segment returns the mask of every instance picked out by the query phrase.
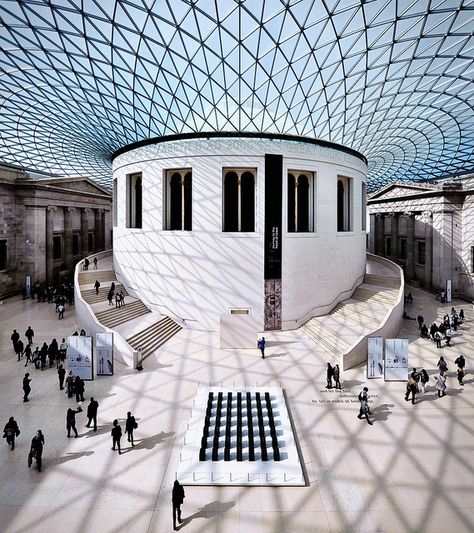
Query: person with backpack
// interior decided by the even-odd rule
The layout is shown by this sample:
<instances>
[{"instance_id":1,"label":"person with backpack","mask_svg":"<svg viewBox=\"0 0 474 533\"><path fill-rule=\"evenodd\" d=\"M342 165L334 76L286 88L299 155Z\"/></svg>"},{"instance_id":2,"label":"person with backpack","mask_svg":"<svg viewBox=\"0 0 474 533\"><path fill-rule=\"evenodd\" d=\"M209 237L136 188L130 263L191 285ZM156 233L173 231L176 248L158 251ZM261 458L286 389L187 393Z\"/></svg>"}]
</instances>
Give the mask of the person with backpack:
<instances>
[{"instance_id":1,"label":"person with backpack","mask_svg":"<svg viewBox=\"0 0 474 533\"><path fill-rule=\"evenodd\" d=\"M437 364L437 368L438 367L440 372L445 373L448 371L448 368L443 356L441 356Z\"/></svg>"},{"instance_id":2,"label":"person with backpack","mask_svg":"<svg viewBox=\"0 0 474 533\"><path fill-rule=\"evenodd\" d=\"M420 372L420 376L421 392L424 393L427 391L425 389L426 385L426 384L429 380L429 376L425 369L423 367Z\"/></svg>"},{"instance_id":3,"label":"person with backpack","mask_svg":"<svg viewBox=\"0 0 474 533\"><path fill-rule=\"evenodd\" d=\"M415 400L416 394L418 391L418 386L416 380L411 376L410 376L407 382L405 398L406 401L409 401L410 392L412 396L412 404L415 404Z\"/></svg>"},{"instance_id":4,"label":"person with backpack","mask_svg":"<svg viewBox=\"0 0 474 533\"><path fill-rule=\"evenodd\" d=\"M5 426L3 432L3 438L5 438L8 445L11 446L11 450L13 451L15 446L15 438L20 435L20 431L17 423L14 418L15 417L10 417L9 420Z\"/></svg>"},{"instance_id":5,"label":"person with backpack","mask_svg":"<svg viewBox=\"0 0 474 533\"><path fill-rule=\"evenodd\" d=\"M442 333L438 330L434 332L433 337L436 343L436 347L438 348L442 348L442 343L441 345L442 339Z\"/></svg>"}]
</instances>

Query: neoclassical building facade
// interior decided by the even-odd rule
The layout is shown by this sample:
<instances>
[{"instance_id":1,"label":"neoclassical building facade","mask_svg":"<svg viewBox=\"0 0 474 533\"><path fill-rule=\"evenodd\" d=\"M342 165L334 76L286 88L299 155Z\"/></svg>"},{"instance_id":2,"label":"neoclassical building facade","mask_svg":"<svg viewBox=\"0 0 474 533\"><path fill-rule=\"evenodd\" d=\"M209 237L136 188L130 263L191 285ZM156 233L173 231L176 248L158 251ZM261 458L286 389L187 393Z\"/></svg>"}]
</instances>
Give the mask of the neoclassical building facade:
<instances>
[{"instance_id":1,"label":"neoclassical building facade","mask_svg":"<svg viewBox=\"0 0 474 533\"><path fill-rule=\"evenodd\" d=\"M450 281L453 296L463 296L471 300L474 298L474 176L468 175L461 177L432 184L396 183L379 190L368 199L368 209L370 216L370 226L369 249L372 253L386 257L398 263L404 270L407 281L418 283L425 288L437 291L446 291L447 282Z\"/></svg>"},{"instance_id":2,"label":"neoclassical building facade","mask_svg":"<svg viewBox=\"0 0 474 533\"><path fill-rule=\"evenodd\" d=\"M0 218L3 222L0 228L0 297L20 291L25 286L27 275L32 283L54 282L65 276L71 276L75 265L80 259L91 253L111 248L111 194L84 178L47 178L3 165L0 169Z\"/></svg>"}]
</instances>

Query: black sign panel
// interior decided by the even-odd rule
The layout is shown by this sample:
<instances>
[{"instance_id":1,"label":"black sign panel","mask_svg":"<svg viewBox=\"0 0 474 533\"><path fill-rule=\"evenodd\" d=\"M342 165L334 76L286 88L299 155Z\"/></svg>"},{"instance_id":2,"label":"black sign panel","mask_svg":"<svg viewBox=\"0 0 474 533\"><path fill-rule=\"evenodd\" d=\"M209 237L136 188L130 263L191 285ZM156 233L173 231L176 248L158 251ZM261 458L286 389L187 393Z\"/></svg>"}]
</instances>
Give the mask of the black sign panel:
<instances>
[{"instance_id":1,"label":"black sign panel","mask_svg":"<svg viewBox=\"0 0 474 533\"><path fill-rule=\"evenodd\" d=\"M282 182L283 160L282 155L270 154L265 154L265 232L264 275L265 279L281 279L282 273L281 261L282 257L281 247L282 229Z\"/></svg>"}]
</instances>

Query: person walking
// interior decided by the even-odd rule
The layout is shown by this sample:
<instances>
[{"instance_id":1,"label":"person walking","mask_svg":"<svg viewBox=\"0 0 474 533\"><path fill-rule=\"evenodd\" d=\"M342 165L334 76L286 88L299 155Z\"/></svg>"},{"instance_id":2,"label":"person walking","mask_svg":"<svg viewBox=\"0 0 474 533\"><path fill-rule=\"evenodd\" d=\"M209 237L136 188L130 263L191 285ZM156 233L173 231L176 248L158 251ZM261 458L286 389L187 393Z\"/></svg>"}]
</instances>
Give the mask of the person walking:
<instances>
[{"instance_id":1,"label":"person walking","mask_svg":"<svg viewBox=\"0 0 474 533\"><path fill-rule=\"evenodd\" d=\"M20 337L20 336L16 329L14 329L10 338L11 338L12 343L15 354L16 352L16 343L19 341Z\"/></svg>"},{"instance_id":2,"label":"person walking","mask_svg":"<svg viewBox=\"0 0 474 533\"><path fill-rule=\"evenodd\" d=\"M31 442L30 451L28 457L28 467L31 468L33 457L36 461L38 470L40 473L42 469L42 457L44 442L45 444L44 436L41 430L38 430L36 434L33 438Z\"/></svg>"},{"instance_id":3,"label":"person walking","mask_svg":"<svg viewBox=\"0 0 474 533\"><path fill-rule=\"evenodd\" d=\"M435 376L436 382L435 386L437 390L437 394L438 398L440 398L446 395L446 391L447 387L446 378L444 372L440 372L438 376Z\"/></svg>"},{"instance_id":4,"label":"person walking","mask_svg":"<svg viewBox=\"0 0 474 533\"><path fill-rule=\"evenodd\" d=\"M429 380L429 376L425 369L423 367L420 372L420 378L421 392L424 394L426 391L426 384Z\"/></svg>"},{"instance_id":5,"label":"person walking","mask_svg":"<svg viewBox=\"0 0 474 533\"><path fill-rule=\"evenodd\" d=\"M262 335L262 338L258 340L258 341L257 345L259 350L261 351L262 357L264 360L265 356L265 348L266 342L264 337Z\"/></svg>"},{"instance_id":6,"label":"person walking","mask_svg":"<svg viewBox=\"0 0 474 533\"><path fill-rule=\"evenodd\" d=\"M25 332L25 336L28 340L28 344L30 345L33 344L34 332L30 325Z\"/></svg>"},{"instance_id":7,"label":"person walking","mask_svg":"<svg viewBox=\"0 0 474 533\"><path fill-rule=\"evenodd\" d=\"M75 434L75 438L77 438L78 434L76 426L76 414L82 412L82 408L78 408L77 410L70 408L67 411L66 421L67 437L70 438L71 434L70 436L71 429L73 430Z\"/></svg>"},{"instance_id":8,"label":"person walking","mask_svg":"<svg viewBox=\"0 0 474 533\"><path fill-rule=\"evenodd\" d=\"M326 388L330 389L332 386L333 369L330 363L328 361L327 366L327 374L326 379L327 377L327 383Z\"/></svg>"},{"instance_id":9,"label":"person walking","mask_svg":"<svg viewBox=\"0 0 474 533\"><path fill-rule=\"evenodd\" d=\"M429 340L429 335L428 326L427 328L426 324L423 324L421 328L420 333L421 338L428 338Z\"/></svg>"},{"instance_id":10,"label":"person walking","mask_svg":"<svg viewBox=\"0 0 474 533\"><path fill-rule=\"evenodd\" d=\"M464 310L462 309L461 308L459 314L459 318L461 325L464 322L465 318Z\"/></svg>"},{"instance_id":11,"label":"person walking","mask_svg":"<svg viewBox=\"0 0 474 533\"><path fill-rule=\"evenodd\" d=\"M24 390L23 402L27 402L29 401L28 397L31 391L31 388L30 384L31 380L29 377L29 373L25 373L25 375L23 379L23 392Z\"/></svg>"},{"instance_id":12,"label":"person walking","mask_svg":"<svg viewBox=\"0 0 474 533\"><path fill-rule=\"evenodd\" d=\"M125 296L123 290L121 290L119 296L120 296L120 300L119 304L120 307L125 306Z\"/></svg>"},{"instance_id":13,"label":"person walking","mask_svg":"<svg viewBox=\"0 0 474 533\"><path fill-rule=\"evenodd\" d=\"M368 415L371 414L368 404L368 388L364 387L362 391L359 393L358 397L360 404L360 409L359 413L358 418L361 419L365 416L366 420L369 425L373 425L372 420L371 422Z\"/></svg>"},{"instance_id":14,"label":"person walking","mask_svg":"<svg viewBox=\"0 0 474 533\"><path fill-rule=\"evenodd\" d=\"M464 369L458 366L456 373L457 373L457 378L460 385L461 386L463 386L464 373Z\"/></svg>"},{"instance_id":15,"label":"person walking","mask_svg":"<svg viewBox=\"0 0 474 533\"><path fill-rule=\"evenodd\" d=\"M65 307L63 303L61 303L58 307L58 319L60 320L64 318Z\"/></svg>"},{"instance_id":16,"label":"person walking","mask_svg":"<svg viewBox=\"0 0 474 533\"><path fill-rule=\"evenodd\" d=\"M116 444L117 446L119 454L121 454L121 445L120 443L122 435L122 429L120 425L119 426L118 421L116 418L113 422L113 427L111 431L112 441L113 445L111 449L115 451Z\"/></svg>"},{"instance_id":17,"label":"person walking","mask_svg":"<svg viewBox=\"0 0 474 533\"><path fill-rule=\"evenodd\" d=\"M134 416L131 415L131 412L127 412L127 417L125 425L125 431L127 434L127 439L129 443L130 441L133 448L134 446L133 431L138 428L138 425Z\"/></svg>"},{"instance_id":18,"label":"person walking","mask_svg":"<svg viewBox=\"0 0 474 533\"><path fill-rule=\"evenodd\" d=\"M341 389L340 378L340 373L339 366L337 363L333 368L333 375L335 383L335 388L337 389Z\"/></svg>"},{"instance_id":19,"label":"person walking","mask_svg":"<svg viewBox=\"0 0 474 533\"><path fill-rule=\"evenodd\" d=\"M96 294L97 295L99 294L100 282L97 280L96 279L94 286Z\"/></svg>"},{"instance_id":20,"label":"person walking","mask_svg":"<svg viewBox=\"0 0 474 533\"><path fill-rule=\"evenodd\" d=\"M24 352L24 345L21 339L16 343L15 351L18 359L16 360L19 362Z\"/></svg>"},{"instance_id":21,"label":"person walking","mask_svg":"<svg viewBox=\"0 0 474 533\"><path fill-rule=\"evenodd\" d=\"M77 403L85 401L84 400L84 395L85 385L83 380L78 376L77 375L74 381L74 392L76 397L76 401Z\"/></svg>"},{"instance_id":22,"label":"person walking","mask_svg":"<svg viewBox=\"0 0 474 533\"><path fill-rule=\"evenodd\" d=\"M63 390L64 388L64 383L66 372L66 370L64 369L62 364L60 364L58 369L57 371L59 382L59 386L60 390Z\"/></svg>"},{"instance_id":23,"label":"person walking","mask_svg":"<svg viewBox=\"0 0 474 533\"><path fill-rule=\"evenodd\" d=\"M410 376L407 382L406 388L405 401L409 401L410 392L412 396L412 404L415 404L415 397L418 390L418 388L416 380L411 376Z\"/></svg>"},{"instance_id":24,"label":"person walking","mask_svg":"<svg viewBox=\"0 0 474 533\"><path fill-rule=\"evenodd\" d=\"M13 451L15 446L15 438L20 435L20 431L17 423L14 419L14 417L10 417L9 420L5 426L3 432L3 438L5 438L8 445L11 446L11 450Z\"/></svg>"},{"instance_id":25,"label":"person walking","mask_svg":"<svg viewBox=\"0 0 474 533\"><path fill-rule=\"evenodd\" d=\"M24 351L25 359L25 367L29 365L28 364L32 362L32 354L31 345L29 344L27 344Z\"/></svg>"},{"instance_id":26,"label":"person walking","mask_svg":"<svg viewBox=\"0 0 474 533\"><path fill-rule=\"evenodd\" d=\"M172 491L173 520L173 529L177 531L176 523L176 519L180 525L183 521L181 518L181 506L184 502L185 494L184 489L178 481L179 480L175 480Z\"/></svg>"},{"instance_id":27,"label":"person walking","mask_svg":"<svg viewBox=\"0 0 474 533\"><path fill-rule=\"evenodd\" d=\"M441 332L438 330L434 332L433 337L436 343L436 347L438 348L442 348L442 344L441 343L443 338Z\"/></svg>"},{"instance_id":28,"label":"person walking","mask_svg":"<svg viewBox=\"0 0 474 533\"><path fill-rule=\"evenodd\" d=\"M97 257L94 257L93 262L94 266L93 269L96 270L97 270L98 261Z\"/></svg>"},{"instance_id":29,"label":"person walking","mask_svg":"<svg viewBox=\"0 0 474 533\"><path fill-rule=\"evenodd\" d=\"M72 371L71 369L66 379L66 383L67 391L68 398L72 398L74 393L74 375Z\"/></svg>"},{"instance_id":30,"label":"person walking","mask_svg":"<svg viewBox=\"0 0 474 533\"><path fill-rule=\"evenodd\" d=\"M418 326L420 331L424 322L424 318L422 314L420 313L417 318Z\"/></svg>"},{"instance_id":31,"label":"person walking","mask_svg":"<svg viewBox=\"0 0 474 533\"><path fill-rule=\"evenodd\" d=\"M446 345L449 347L451 347L452 331L450 327L446 327L445 333Z\"/></svg>"},{"instance_id":32,"label":"person walking","mask_svg":"<svg viewBox=\"0 0 474 533\"><path fill-rule=\"evenodd\" d=\"M68 345L66 339L64 338L63 337L59 348L59 357L62 363L63 362L64 362L66 358L67 353L67 349Z\"/></svg>"},{"instance_id":33,"label":"person walking","mask_svg":"<svg viewBox=\"0 0 474 533\"><path fill-rule=\"evenodd\" d=\"M99 403L93 398L95 397L91 397L90 402L87 408L87 415L88 421L85 427L90 428L90 425L92 421L93 423L93 430L96 431L97 429L97 414Z\"/></svg>"},{"instance_id":34,"label":"person walking","mask_svg":"<svg viewBox=\"0 0 474 533\"><path fill-rule=\"evenodd\" d=\"M454 362L458 367L464 370L466 362L464 357L462 354L458 356Z\"/></svg>"},{"instance_id":35,"label":"person walking","mask_svg":"<svg viewBox=\"0 0 474 533\"><path fill-rule=\"evenodd\" d=\"M448 368L443 356L441 356L437 364L437 368L438 367L440 372L445 373L448 371Z\"/></svg>"},{"instance_id":36,"label":"person walking","mask_svg":"<svg viewBox=\"0 0 474 533\"><path fill-rule=\"evenodd\" d=\"M108 303L109 301L109 306L112 305L113 305L114 291L110 290L109 291L107 297Z\"/></svg>"}]
</instances>

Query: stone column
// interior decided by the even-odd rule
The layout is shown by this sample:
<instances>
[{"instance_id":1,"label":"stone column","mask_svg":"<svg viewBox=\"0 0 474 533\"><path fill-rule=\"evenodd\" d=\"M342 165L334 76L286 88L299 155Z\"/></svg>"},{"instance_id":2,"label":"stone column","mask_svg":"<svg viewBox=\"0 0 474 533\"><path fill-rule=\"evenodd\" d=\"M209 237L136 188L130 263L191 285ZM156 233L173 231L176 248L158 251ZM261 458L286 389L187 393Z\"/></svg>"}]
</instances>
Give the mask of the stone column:
<instances>
[{"instance_id":1,"label":"stone column","mask_svg":"<svg viewBox=\"0 0 474 533\"><path fill-rule=\"evenodd\" d=\"M81 243L81 254L82 258L86 257L89 253L88 246L88 237L89 227L88 214L91 210L87 208L83 208L81 211L81 237L80 235Z\"/></svg>"},{"instance_id":2,"label":"stone column","mask_svg":"<svg viewBox=\"0 0 474 533\"><path fill-rule=\"evenodd\" d=\"M433 253L433 222L432 215L431 211L427 211L422 213L422 219L424 223L425 227L425 288L429 290L432 286L432 275Z\"/></svg>"},{"instance_id":3,"label":"stone column","mask_svg":"<svg viewBox=\"0 0 474 533\"><path fill-rule=\"evenodd\" d=\"M398 225L399 215L396 213L390 213L391 221L391 256L395 259L399 258L398 229Z\"/></svg>"},{"instance_id":4,"label":"stone column","mask_svg":"<svg viewBox=\"0 0 474 533\"><path fill-rule=\"evenodd\" d=\"M384 242L384 235L385 215L382 213L377 213L376 216L377 238L376 245L377 255L384 256L384 247L385 249Z\"/></svg>"},{"instance_id":5,"label":"stone column","mask_svg":"<svg viewBox=\"0 0 474 533\"><path fill-rule=\"evenodd\" d=\"M53 282L54 274L54 258L53 241L54 219L54 212L58 209L53 206L48 206L46 209L46 282Z\"/></svg>"},{"instance_id":6,"label":"stone column","mask_svg":"<svg viewBox=\"0 0 474 533\"><path fill-rule=\"evenodd\" d=\"M415 231L415 216L411 213L406 213L407 224L406 239L406 251L407 249L405 272L407 280L413 280L415 277L415 237L414 239Z\"/></svg>"},{"instance_id":7,"label":"stone column","mask_svg":"<svg viewBox=\"0 0 474 533\"><path fill-rule=\"evenodd\" d=\"M64 261L66 269L71 272L73 268L73 213L76 209L73 207L65 207L64 210Z\"/></svg>"},{"instance_id":8,"label":"stone column","mask_svg":"<svg viewBox=\"0 0 474 533\"><path fill-rule=\"evenodd\" d=\"M112 212L109 210L104 210L104 223L103 225L104 229L104 250L108 250L112 248Z\"/></svg>"},{"instance_id":9,"label":"stone column","mask_svg":"<svg viewBox=\"0 0 474 533\"><path fill-rule=\"evenodd\" d=\"M95 231L94 229L95 237L95 252L103 250L103 232L102 215L103 209L94 209L95 223Z\"/></svg>"}]
</instances>

